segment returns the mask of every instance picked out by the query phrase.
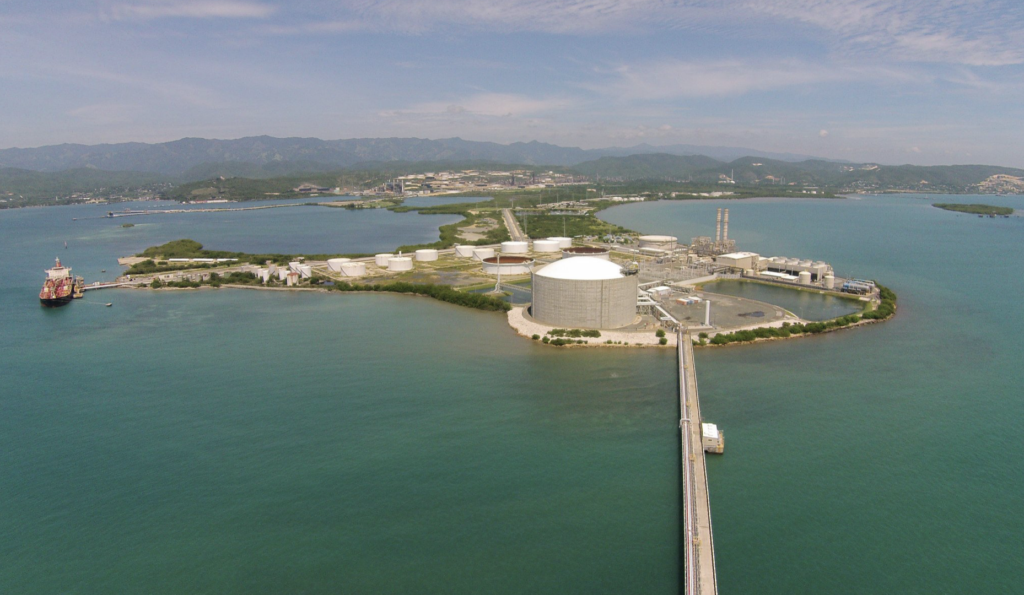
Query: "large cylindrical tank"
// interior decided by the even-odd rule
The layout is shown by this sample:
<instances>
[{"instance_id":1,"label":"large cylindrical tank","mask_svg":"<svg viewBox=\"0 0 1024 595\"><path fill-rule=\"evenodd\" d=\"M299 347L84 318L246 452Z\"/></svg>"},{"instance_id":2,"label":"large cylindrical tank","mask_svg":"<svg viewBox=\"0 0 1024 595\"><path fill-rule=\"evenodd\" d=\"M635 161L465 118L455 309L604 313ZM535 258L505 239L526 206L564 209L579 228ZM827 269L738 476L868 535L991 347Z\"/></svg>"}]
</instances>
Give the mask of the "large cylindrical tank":
<instances>
[{"instance_id":1,"label":"large cylindrical tank","mask_svg":"<svg viewBox=\"0 0 1024 595\"><path fill-rule=\"evenodd\" d=\"M388 271L408 271L413 269L413 262L411 258L402 256L400 257L393 257L388 260Z\"/></svg>"},{"instance_id":2,"label":"large cylindrical tank","mask_svg":"<svg viewBox=\"0 0 1024 595\"><path fill-rule=\"evenodd\" d=\"M606 260L610 260L609 250L602 248L580 246L579 246L562 249L562 258L585 256L600 258Z\"/></svg>"},{"instance_id":3,"label":"large cylindrical tank","mask_svg":"<svg viewBox=\"0 0 1024 595\"><path fill-rule=\"evenodd\" d=\"M528 274L532 271L533 259L528 257L514 256L497 256L483 259L483 271L489 274L496 275L500 272L503 275L519 275Z\"/></svg>"},{"instance_id":4,"label":"large cylindrical tank","mask_svg":"<svg viewBox=\"0 0 1024 595\"><path fill-rule=\"evenodd\" d=\"M423 262L432 261L438 260L438 251L435 249L420 249L415 251L415 260Z\"/></svg>"},{"instance_id":5,"label":"large cylindrical tank","mask_svg":"<svg viewBox=\"0 0 1024 595\"><path fill-rule=\"evenodd\" d=\"M277 271L277 267L276 264L269 264L268 263L267 268L271 276L276 275Z\"/></svg>"},{"instance_id":6,"label":"large cylindrical tank","mask_svg":"<svg viewBox=\"0 0 1024 595\"><path fill-rule=\"evenodd\" d=\"M527 242L511 241L507 241L501 243L501 252L504 254L526 254L529 249L529 245Z\"/></svg>"},{"instance_id":7,"label":"large cylindrical tank","mask_svg":"<svg viewBox=\"0 0 1024 595\"><path fill-rule=\"evenodd\" d=\"M835 278L832 274L828 274L824 276L824 282L825 288L831 290L835 288Z\"/></svg>"},{"instance_id":8,"label":"large cylindrical tank","mask_svg":"<svg viewBox=\"0 0 1024 595\"><path fill-rule=\"evenodd\" d=\"M347 277L358 277L366 275L366 265L362 262L349 262L341 264L341 274Z\"/></svg>"},{"instance_id":9,"label":"large cylindrical tank","mask_svg":"<svg viewBox=\"0 0 1024 595\"><path fill-rule=\"evenodd\" d=\"M301 263L297 261L291 261L293 262L289 262L289 270L292 272L299 273L299 267Z\"/></svg>"},{"instance_id":10,"label":"large cylindrical tank","mask_svg":"<svg viewBox=\"0 0 1024 595\"><path fill-rule=\"evenodd\" d=\"M487 258L493 257L495 254L495 250L492 248L478 248L473 251L473 257L481 261Z\"/></svg>"},{"instance_id":11,"label":"large cylindrical tank","mask_svg":"<svg viewBox=\"0 0 1024 595\"><path fill-rule=\"evenodd\" d=\"M335 258L327 260L327 264L329 269L334 272L341 272L341 265L351 260L348 258Z\"/></svg>"},{"instance_id":12,"label":"large cylindrical tank","mask_svg":"<svg viewBox=\"0 0 1024 595\"><path fill-rule=\"evenodd\" d=\"M638 279L636 275L626 275L618 265L610 261L592 257L582 256L559 260L535 272L532 277L533 301L530 311L532 317L540 323L563 328L613 329L632 324L636 316Z\"/></svg>"},{"instance_id":13,"label":"large cylindrical tank","mask_svg":"<svg viewBox=\"0 0 1024 595\"><path fill-rule=\"evenodd\" d=\"M549 237L548 240L557 241L560 248L567 248L572 246L572 238L564 237Z\"/></svg>"},{"instance_id":14,"label":"large cylindrical tank","mask_svg":"<svg viewBox=\"0 0 1024 595\"><path fill-rule=\"evenodd\" d=\"M808 271L801 271L798 275L799 283L809 285L811 282L811 273Z\"/></svg>"},{"instance_id":15,"label":"large cylindrical tank","mask_svg":"<svg viewBox=\"0 0 1024 595\"><path fill-rule=\"evenodd\" d=\"M387 267L390 259L395 255L389 253L383 253L375 255L375 264L379 267Z\"/></svg>"},{"instance_id":16,"label":"large cylindrical tank","mask_svg":"<svg viewBox=\"0 0 1024 595\"><path fill-rule=\"evenodd\" d=\"M277 271L277 275L278 279L282 281L286 280L287 276L290 271L288 269L284 268L279 268Z\"/></svg>"},{"instance_id":17,"label":"large cylindrical tank","mask_svg":"<svg viewBox=\"0 0 1024 595\"><path fill-rule=\"evenodd\" d=\"M470 245L460 245L455 247L455 253L456 257L463 258L469 258L474 255L474 251L477 247Z\"/></svg>"},{"instance_id":18,"label":"large cylindrical tank","mask_svg":"<svg viewBox=\"0 0 1024 595\"><path fill-rule=\"evenodd\" d=\"M312 274L312 266L303 264L299 268L299 273L302 278L311 278Z\"/></svg>"},{"instance_id":19,"label":"large cylindrical tank","mask_svg":"<svg viewBox=\"0 0 1024 595\"><path fill-rule=\"evenodd\" d=\"M645 235L638 238L639 248L650 248L669 251L674 250L677 246L678 239L674 236L660 235Z\"/></svg>"},{"instance_id":20,"label":"large cylindrical tank","mask_svg":"<svg viewBox=\"0 0 1024 595\"><path fill-rule=\"evenodd\" d=\"M539 253L553 253L557 252L561 249L558 240L546 239L548 240L535 240L533 243L533 251Z\"/></svg>"}]
</instances>

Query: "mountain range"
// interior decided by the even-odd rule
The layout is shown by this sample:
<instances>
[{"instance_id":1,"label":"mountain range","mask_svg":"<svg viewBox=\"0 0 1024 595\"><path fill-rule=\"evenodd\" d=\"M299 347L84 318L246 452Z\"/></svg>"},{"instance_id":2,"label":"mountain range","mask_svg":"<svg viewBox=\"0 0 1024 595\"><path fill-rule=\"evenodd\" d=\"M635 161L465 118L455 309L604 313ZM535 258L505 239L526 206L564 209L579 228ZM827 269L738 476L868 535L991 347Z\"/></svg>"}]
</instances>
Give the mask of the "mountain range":
<instances>
[{"instance_id":1,"label":"mountain range","mask_svg":"<svg viewBox=\"0 0 1024 595\"><path fill-rule=\"evenodd\" d=\"M269 177L304 171L327 171L355 166L363 163L461 161L490 162L505 164L572 166L604 157L645 154L700 155L726 161L745 156L761 157L785 161L802 161L812 157L785 153L771 153L746 148L687 145L617 147L588 150L536 142L504 144L458 139L380 138L333 140L260 136L229 140L190 138L157 144L133 143L89 145L67 144L30 148L13 148L0 150L0 167L52 172L81 168L91 168L108 171L133 171L157 173L187 180L203 179L228 167L247 177Z\"/></svg>"}]
</instances>

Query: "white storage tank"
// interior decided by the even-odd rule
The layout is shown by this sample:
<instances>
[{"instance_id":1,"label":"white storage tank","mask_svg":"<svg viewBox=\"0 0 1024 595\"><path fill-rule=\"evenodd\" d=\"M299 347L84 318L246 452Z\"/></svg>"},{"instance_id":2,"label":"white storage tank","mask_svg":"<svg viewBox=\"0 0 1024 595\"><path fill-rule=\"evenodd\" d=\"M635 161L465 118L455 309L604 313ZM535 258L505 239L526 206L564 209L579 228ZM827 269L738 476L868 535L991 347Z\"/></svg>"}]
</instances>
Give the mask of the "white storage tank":
<instances>
[{"instance_id":1,"label":"white storage tank","mask_svg":"<svg viewBox=\"0 0 1024 595\"><path fill-rule=\"evenodd\" d=\"M638 238L639 248L650 248L668 251L674 250L677 246L678 241L677 237L664 235L645 235Z\"/></svg>"},{"instance_id":2,"label":"white storage tank","mask_svg":"<svg viewBox=\"0 0 1024 595\"><path fill-rule=\"evenodd\" d=\"M540 323L561 328L613 329L632 324L636 316L638 283L636 275L626 275L618 265L610 261L592 257L581 256L559 260L533 273L532 280L532 301L530 315Z\"/></svg>"},{"instance_id":3,"label":"white storage tank","mask_svg":"<svg viewBox=\"0 0 1024 595\"><path fill-rule=\"evenodd\" d=\"M292 272L298 273L299 271L299 267L301 263L297 261L292 261L294 262L289 262L289 270Z\"/></svg>"},{"instance_id":4,"label":"white storage tank","mask_svg":"<svg viewBox=\"0 0 1024 595\"><path fill-rule=\"evenodd\" d=\"M835 288L835 276L827 273L824 277L824 282L825 288L831 290Z\"/></svg>"},{"instance_id":5,"label":"white storage tank","mask_svg":"<svg viewBox=\"0 0 1024 595\"><path fill-rule=\"evenodd\" d=\"M495 250L492 248L478 248L473 251L473 255L475 259L482 260L495 256Z\"/></svg>"},{"instance_id":6,"label":"white storage tank","mask_svg":"<svg viewBox=\"0 0 1024 595\"><path fill-rule=\"evenodd\" d=\"M808 271L801 271L798 275L799 283L807 285L811 284L811 273Z\"/></svg>"},{"instance_id":7,"label":"white storage tank","mask_svg":"<svg viewBox=\"0 0 1024 595\"><path fill-rule=\"evenodd\" d=\"M432 261L438 261L438 251L435 249L420 249L415 251L415 260L423 262Z\"/></svg>"},{"instance_id":8,"label":"white storage tank","mask_svg":"<svg viewBox=\"0 0 1024 595\"><path fill-rule=\"evenodd\" d=\"M533 243L533 251L539 253L552 253L559 252L561 248L558 241L551 239L545 240L535 240Z\"/></svg>"},{"instance_id":9,"label":"white storage tank","mask_svg":"<svg viewBox=\"0 0 1024 595\"><path fill-rule=\"evenodd\" d=\"M572 238L564 237L550 237L546 239L549 240L558 242L559 248L567 248L572 246Z\"/></svg>"},{"instance_id":10,"label":"white storage tank","mask_svg":"<svg viewBox=\"0 0 1024 595\"><path fill-rule=\"evenodd\" d=\"M388 267L389 261L394 255L390 253L383 253L375 255L375 264L379 267Z\"/></svg>"},{"instance_id":11,"label":"white storage tank","mask_svg":"<svg viewBox=\"0 0 1024 595\"><path fill-rule=\"evenodd\" d=\"M312 274L312 267L309 265L303 265L305 264L299 266L299 273L302 278L311 278Z\"/></svg>"},{"instance_id":12,"label":"white storage tank","mask_svg":"<svg viewBox=\"0 0 1024 595\"><path fill-rule=\"evenodd\" d=\"M411 258L402 256L397 257L393 257L388 260L388 270L400 272L403 271L408 271L413 269L413 262Z\"/></svg>"},{"instance_id":13,"label":"white storage tank","mask_svg":"<svg viewBox=\"0 0 1024 595\"><path fill-rule=\"evenodd\" d=\"M366 275L366 265L362 262L349 262L341 264L341 274L347 277L358 277Z\"/></svg>"},{"instance_id":14,"label":"white storage tank","mask_svg":"<svg viewBox=\"0 0 1024 595\"><path fill-rule=\"evenodd\" d=\"M456 257L463 258L468 258L473 257L476 247L471 245L459 245L455 247L455 253Z\"/></svg>"},{"instance_id":15,"label":"white storage tank","mask_svg":"<svg viewBox=\"0 0 1024 595\"><path fill-rule=\"evenodd\" d=\"M282 281L286 280L287 276L288 275L290 271L287 269L283 268L279 268L277 271L277 275L278 279Z\"/></svg>"},{"instance_id":16,"label":"white storage tank","mask_svg":"<svg viewBox=\"0 0 1024 595\"><path fill-rule=\"evenodd\" d=\"M267 267L270 274L271 276L276 275L277 271L277 267L276 264L268 264Z\"/></svg>"},{"instance_id":17,"label":"white storage tank","mask_svg":"<svg viewBox=\"0 0 1024 595\"><path fill-rule=\"evenodd\" d=\"M529 274L535 261L531 258L519 256L496 256L483 260L483 271L488 274L497 275L499 272L503 275L522 275Z\"/></svg>"},{"instance_id":18,"label":"white storage tank","mask_svg":"<svg viewBox=\"0 0 1024 595\"><path fill-rule=\"evenodd\" d=\"M329 269L334 272L341 272L341 265L351 260L348 258L335 258L327 260L327 264Z\"/></svg>"},{"instance_id":19,"label":"white storage tank","mask_svg":"<svg viewBox=\"0 0 1024 595\"><path fill-rule=\"evenodd\" d=\"M501 252L504 254L526 254L529 249L529 244L526 242L508 241L506 242L502 242L501 247Z\"/></svg>"}]
</instances>

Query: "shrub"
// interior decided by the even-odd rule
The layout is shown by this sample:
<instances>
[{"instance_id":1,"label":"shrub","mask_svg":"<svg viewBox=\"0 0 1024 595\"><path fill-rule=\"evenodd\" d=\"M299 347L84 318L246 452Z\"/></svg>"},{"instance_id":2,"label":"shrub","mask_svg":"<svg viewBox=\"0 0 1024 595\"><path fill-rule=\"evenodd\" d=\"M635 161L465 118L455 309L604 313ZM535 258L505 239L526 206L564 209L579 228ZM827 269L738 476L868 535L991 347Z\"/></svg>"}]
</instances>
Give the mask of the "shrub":
<instances>
[{"instance_id":1,"label":"shrub","mask_svg":"<svg viewBox=\"0 0 1024 595\"><path fill-rule=\"evenodd\" d=\"M699 338L703 340L709 339L708 338L709 336L707 332L700 332L698 335Z\"/></svg>"},{"instance_id":2,"label":"shrub","mask_svg":"<svg viewBox=\"0 0 1024 595\"><path fill-rule=\"evenodd\" d=\"M664 330L663 329L659 329L655 332L656 336L660 338L664 338L666 334Z\"/></svg>"},{"instance_id":3,"label":"shrub","mask_svg":"<svg viewBox=\"0 0 1024 595\"><path fill-rule=\"evenodd\" d=\"M539 334L533 334L532 336L532 340L538 340L541 338Z\"/></svg>"},{"instance_id":4,"label":"shrub","mask_svg":"<svg viewBox=\"0 0 1024 595\"><path fill-rule=\"evenodd\" d=\"M659 344L662 345L666 345L668 341L666 337L665 338L664 336L659 339Z\"/></svg>"},{"instance_id":5,"label":"shrub","mask_svg":"<svg viewBox=\"0 0 1024 595\"><path fill-rule=\"evenodd\" d=\"M547 344L550 342L550 338L546 336L542 339L543 344L544 343Z\"/></svg>"},{"instance_id":6,"label":"shrub","mask_svg":"<svg viewBox=\"0 0 1024 595\"><path fill-rule=\"evenodd\" d=\"M154 278L149 286L154 289L159 289L163 287L163 286L162 282L158 279Z\"/></svg>"}]
</instances>

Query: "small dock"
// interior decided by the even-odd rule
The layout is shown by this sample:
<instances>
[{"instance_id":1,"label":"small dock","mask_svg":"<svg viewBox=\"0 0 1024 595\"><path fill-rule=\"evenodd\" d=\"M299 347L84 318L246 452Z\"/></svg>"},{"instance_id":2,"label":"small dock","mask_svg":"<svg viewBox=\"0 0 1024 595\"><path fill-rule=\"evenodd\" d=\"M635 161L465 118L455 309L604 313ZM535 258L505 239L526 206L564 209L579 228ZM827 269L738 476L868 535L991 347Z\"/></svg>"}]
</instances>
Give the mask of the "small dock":
<instances>
[{"instance_id":1,"label":"small dock","mask_svg":"<svg viewBox=\"0 0 1024 595\"><path fill-rule=\"evenodd\" d=\"M691 335L680 329L677 333L677 351L679 388L682 497L682 530L684 583L681 592L687 595L717 595L717 584L704 445Z\"/></svg>"}]
</instances>

